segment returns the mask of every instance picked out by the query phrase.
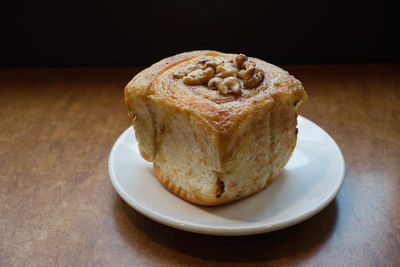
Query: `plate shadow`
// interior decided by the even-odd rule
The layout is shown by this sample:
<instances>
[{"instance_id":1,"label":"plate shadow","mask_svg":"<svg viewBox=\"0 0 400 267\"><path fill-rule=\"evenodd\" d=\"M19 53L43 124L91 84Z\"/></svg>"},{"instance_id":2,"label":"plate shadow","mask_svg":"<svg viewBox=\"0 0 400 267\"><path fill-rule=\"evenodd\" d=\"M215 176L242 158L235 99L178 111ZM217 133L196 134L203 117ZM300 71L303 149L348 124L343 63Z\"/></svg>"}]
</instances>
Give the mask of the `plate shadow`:
<instances>
[{"instance_id":1,"label":"plate shadow","mask_svg":"<svg viewBox=\"0 0 400 267\"><path fill-rule=\"evenodd\" d=\"M303 222L285 229L270 233L248 236L215 236L198 234L175 229L155 222L140 214L126 203L116 194L114 208L115 219L117 227L123 239L134 249L141 248L141 253L145 253L154 258L155 257L162 262L169 262L175 258L177 263L179 263L179 255L185 254L195 258L223 262L234 262L238 263L268 261L277 259L294 257L300 254L302 255L301 260L305 260L317 252L335 231L338 209L337 203L335 198L324 210L307 220ZM155 251L148 245L150 240L168 249L169 253ZM142 234L138 238L138 233L129 233L129 231L136 231ZM171 256L171 250L176 252L176 256ZM126 224L128 221L132 227L127 228ZM295 257L298 263L300 257ZM121 216L126 217L121 220Z\"/></svg>"}]
</instances>

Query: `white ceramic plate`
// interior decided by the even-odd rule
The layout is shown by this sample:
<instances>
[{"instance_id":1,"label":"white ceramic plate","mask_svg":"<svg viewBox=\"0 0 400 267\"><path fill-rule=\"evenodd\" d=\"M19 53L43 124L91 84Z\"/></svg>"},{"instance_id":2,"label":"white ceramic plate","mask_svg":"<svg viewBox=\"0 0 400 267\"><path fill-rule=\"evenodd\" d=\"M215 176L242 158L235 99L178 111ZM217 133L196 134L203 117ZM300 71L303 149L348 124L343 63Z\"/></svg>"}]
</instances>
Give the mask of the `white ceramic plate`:
<instances>
[{"instance_id":1,"label":"white ceramic plate","mask_svg":"<svg viewBox=\"0 0 400 267\"><path fill-rule=\"evenodd\" d=\"M159 182L153 172L151 163L146 162L139 154L133 128L129 127L118 139L112 148L109 159L109 172L112 183L119 195L131 206L144 215L160 223L176 228L192 232L215 235L245 235L263 233L278 230L301 222L316 214L329 204L337 194L343 182L345 168L343 156L335 141L321 128L306 118L299 116L298 121L299 132L297 145L292 156L281 175L275 182L266 189L248 198L229 204L217 207L202 207L184 201L167 191Z\"/></svg>"}]
</instances>

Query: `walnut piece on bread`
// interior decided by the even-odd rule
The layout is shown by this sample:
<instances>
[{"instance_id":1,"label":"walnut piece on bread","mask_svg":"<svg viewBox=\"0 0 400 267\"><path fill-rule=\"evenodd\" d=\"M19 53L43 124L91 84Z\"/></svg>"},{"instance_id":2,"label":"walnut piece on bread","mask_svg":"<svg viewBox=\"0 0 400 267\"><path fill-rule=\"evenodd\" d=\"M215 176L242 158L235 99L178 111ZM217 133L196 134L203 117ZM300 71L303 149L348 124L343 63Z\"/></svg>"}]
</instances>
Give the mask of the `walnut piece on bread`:
<instances>
[{"instance_id":1,"label":"walnut piece on bread","mask_svg":"<svg viewBox=\"0 0 400 267\"><path fill-rule=\"evenodd\" d=\"M235 77L228 77L224 78L220 84L219 83L218 89L222 94L227 95L229 91L230 90L237 94L241 92L241 86L239 80Z\"/></svg>"},{"instance_id":2,"label":"walnut piece on bread","mask_svg":"<svg viewBox=\"0 0 400 267\"><path fill-rule=\"evenodd\" d=\"M161 184L174 194L190 202L202 205L213 206L235 201L255 193L269 185L279 174L287 162L296 144L297 132L296 128L298 106L308 98L300 82L284 70L256 58L249 58L243 55L227 54L214 51L193 51L180 54L164 59L139 73L129 82L125 89L125 102L133 122L136 136L142 156L147 160L153 162L154 171ZM236 74L225 77L217 77L217 67L224 62L237 70ZM183 81L187 76L194 80L187 83Z\"/></svg>"},{"instance_id":3,"label":"walnut piece on bread","mask_svg":"<svg viewBox=\"0 0 400 267\"><path fill-rule=\"evenodd\" d=\"M205 56L201 58L195 63L188 64L172 74L173 79L182 79L184 84L189 85L199 85L207 83L210 89L218 89L221 94L226 95L230 92L237 94L241 94L242 87L248 88L255 88L263 82L264 76L263 71L256 66L255 62L251 61L243 54L239 54L233 60L232 58L224 60L216 59L211 60Z\"/></svg>"},{"instance_id":4,"label":"walnut piece on bread","mask_svg":"<svg viewBox=\"0 0 400 267\"><path fill-rule=\"evenodd\" d=\"M205 69L196 69L187 74L184 78L183 76L183 82L188 85L200 85L208 82L214 75L214 69L210 67L209 67Z\"/></svg>"}]
</instances>

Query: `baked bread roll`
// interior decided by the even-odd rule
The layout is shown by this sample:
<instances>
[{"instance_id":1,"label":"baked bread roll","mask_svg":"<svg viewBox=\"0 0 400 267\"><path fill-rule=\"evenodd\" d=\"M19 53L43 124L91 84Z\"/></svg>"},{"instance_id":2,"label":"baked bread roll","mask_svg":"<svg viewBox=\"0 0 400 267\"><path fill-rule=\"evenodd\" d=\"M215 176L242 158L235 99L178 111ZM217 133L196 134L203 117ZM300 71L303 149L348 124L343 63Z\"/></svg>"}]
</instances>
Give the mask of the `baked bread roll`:
<instances>
[{"instance_id":1,"label":"baked bread roll","mask_svg":"<svg viewBox=\"0 0 400 267\"><path fill-rule=\"evenodd\" d=\"M228 54L212 51L193 51L180 54L164 59L139 73L129 82L125 89L125 102L132 120L142 157L153 163L155 173L163 186L176 195L187 201L201 205L214 206L234 201L255 193L268 186L279 174L289 159L296 143L297 133L297 112L299 105L308 98L301 83L287 72L277 67L256 58L248 58L244 55Z\"/></svg>"}]
</instances>

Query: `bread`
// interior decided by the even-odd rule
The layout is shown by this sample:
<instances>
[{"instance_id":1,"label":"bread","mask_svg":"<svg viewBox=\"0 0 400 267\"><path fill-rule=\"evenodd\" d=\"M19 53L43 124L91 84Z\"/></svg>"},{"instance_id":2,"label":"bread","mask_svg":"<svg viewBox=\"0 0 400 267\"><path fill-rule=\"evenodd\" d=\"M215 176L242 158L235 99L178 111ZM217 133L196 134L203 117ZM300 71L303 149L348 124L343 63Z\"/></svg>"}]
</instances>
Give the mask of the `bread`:
<instances>
[{"instance_id":1,"label":"bread","mask_svg":"<svg viewBox=\"0 0 400 267\"><path fill-rule=\"evenodd\" d=\"M276 179L289 159L296 143L297 133L297 108L308 97L300 82L284 70L256 58L248 58L243 55L227 54L214 51L193 51L180 54L164 59L139 73L129 82L125 89L125 102L132 120L142 157L153 163L155 173L163 186L176 195L187 201L201 205L214 206L234 201L258 192Z\"/></svg>"}]
</instances>

